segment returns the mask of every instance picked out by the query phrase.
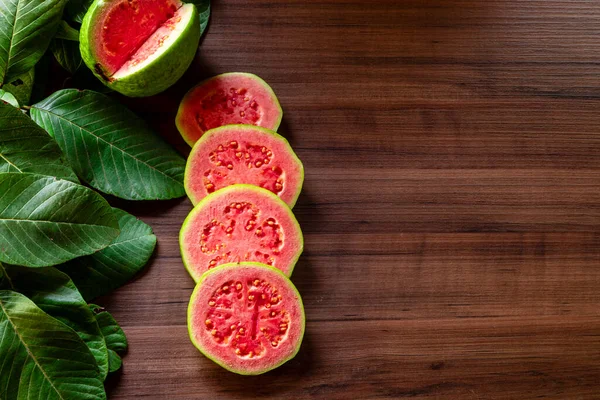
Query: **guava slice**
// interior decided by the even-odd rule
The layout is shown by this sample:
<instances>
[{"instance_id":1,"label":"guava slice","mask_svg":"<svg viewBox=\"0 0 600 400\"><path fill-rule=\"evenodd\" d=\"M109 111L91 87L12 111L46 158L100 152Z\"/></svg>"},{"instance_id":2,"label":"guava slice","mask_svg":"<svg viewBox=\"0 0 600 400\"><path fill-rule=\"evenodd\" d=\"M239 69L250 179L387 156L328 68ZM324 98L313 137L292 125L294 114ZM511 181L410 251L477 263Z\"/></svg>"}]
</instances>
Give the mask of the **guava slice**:
<instances>
[{"instance_id":1,"label":"guava slice","mask_svg":"<svg viewBox=\"0 0 600 400\"><path fill-rule=\"evenodd\" d=\"M176 82L190 65L195 55L200 40L200 26L198 13L194 4L185 4L177 0L96 0L89 8L83 21L80 33L80 49L85 63L104 84L121 93L133 97L148 96L161 92Z\"/></svg>"},{"instance_id":2,"label":"guava slice","mask_svg":"<svg viewBox=\"0 0 600 400\"><path fill-rule=\"evenodd\" d=\"M227 370L244 375L257 375L276 368L294 357L300 348L305 328L305 316L301 297L294 285L280 270L258 263L224 264L204 274L192 294L188 309L188 331L193 344L207 357Z\"/></svg>"},{"instance_id":3,"label":"guava slice","mask_svg":"<svg viewBox=\"0 0 600 400\"><path fill-rule=\"evenodd\" d=\"M294 267L303 249L303 237L299 224L289 207L278 197L268 190L251 185L236 184L214 192L200 201L190 213L184 222L180 232L180 249L183 263L190 274L197 282L204 272L219 265L234 262L259 262L273 266L283 271L287 276L291 275Z\"/></svg>"},{"instance_id":4,"label":"guava slice","mask_svg":"<svg viewBox=\"0 0 600 400\"><path fill-rule=\"evenodd\" d=\"M302 188L304 173L302 164L285 138L270 130L250 125L228 125L207 131L193 147L187 162L184 181L187 194L193 204L197 204L201 199L221 188L238 183L251 184L265 188L279 196L290 208L294 206Z\"/></svg>"},{"instance_id":5,"label":"guava slice","mask_svg":"<svg viewBox=\"0 0 600 400\"><path fill-rule=\"evenodd\" d=\"M185 141L191 146L207 131L220 126L232 124L246 124L259 126L276 131L280 124L283 112L275 94L269 85L255 74L235 72L218 75L200 83L189 91L184 97L180 105L176 119L177 128Z\"/></svg>"}]
</instances>

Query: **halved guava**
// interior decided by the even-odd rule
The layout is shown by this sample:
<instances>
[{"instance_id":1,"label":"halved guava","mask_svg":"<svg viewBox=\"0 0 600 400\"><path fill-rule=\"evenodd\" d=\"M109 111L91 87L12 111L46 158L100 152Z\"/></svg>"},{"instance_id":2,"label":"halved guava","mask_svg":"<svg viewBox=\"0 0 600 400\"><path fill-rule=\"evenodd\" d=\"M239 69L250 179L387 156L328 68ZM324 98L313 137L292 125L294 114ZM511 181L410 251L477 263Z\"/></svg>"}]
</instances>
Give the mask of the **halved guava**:
<instances>
[{"instance_id":1,"label":"halved guava","mask_svg":"<svg viewBox=\"0 0 600 400\"><path fill-rule=\"evenodd\" d=\"M221 188L238 183L251 184L262 187L276 194L292 208L301 192L304 175L302 164L285 138L270 130L250 125L228 125L207 131L195 144L188 159L185 174L185 189L192 203L196 204L203 198Z\"/></svg>"},{"instance_id":2,"label":"halved guava","mask_svg":"<svg viewBox=\"0 0 600 400\"><path fill-rule=\"evenodd\" d=\"M177 0L95 0L88 10L83 21L80 33L80 48L84 62L104 84L121 93L133 97L148 96L161 92L176 82L190 65L195 55L200 40L200 25L198 13L194 4L185 4Z\"/></svg>"},{"instance_id":3,"label":"halved guava","mask_svg":"<svg viewBox=\"0 0 600 400\"><path fill-rule=\"evenodd\" d=\"M200 83L189 91L184 97L180 105L176 119L177 128L186 142L191 146L209 129L231 124L246 124L259 126L276 131L280 124L283 112L275 94L269 85L258 76L248 73L234 73L218 75Z\"/></svg>"},{"instance_id":4,"label":"halved guava","mask_svg":"<svg viewBox=\"0 0 600 400\"><path fill-rule=\"evenodd\" d=\"M227 370L244 375L257 375L276 368L294 357L300 348L305 328L305 316L301 297L294 285L280 270L258 263L225 264L204 274L192 294L188 309L188 330L193 344L207 357Z\"/></svg>"},{"instance_id":5,"label":"halved guava","mask_svg":"<svg viewBox=\"0 0 600 400\"><path fill-rule=\"evenodd\" d=\"M303 237L299 224L289 207L278 197L268 190L251 185L236 184L214 192L200 201L190 213L184 222L180 232L180 249L183 263L194 280L198 281L204 272L219 265L234 262L258 262L274 266L290 276L303 248Z\"/></svg>"}]
</instances>

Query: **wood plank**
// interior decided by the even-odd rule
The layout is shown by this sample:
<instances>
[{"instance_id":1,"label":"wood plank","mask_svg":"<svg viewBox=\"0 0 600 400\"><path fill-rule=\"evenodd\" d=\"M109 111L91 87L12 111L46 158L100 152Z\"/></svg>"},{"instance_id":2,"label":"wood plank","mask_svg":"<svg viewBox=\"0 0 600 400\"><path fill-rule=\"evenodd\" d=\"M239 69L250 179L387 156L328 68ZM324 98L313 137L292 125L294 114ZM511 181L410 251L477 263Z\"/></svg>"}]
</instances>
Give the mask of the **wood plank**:
<instances>
[{"instance_id":1,"label":"wood plank","mask_svg":"<svg viewBox=\"0 0 600 400\"><path fill-rule=\"evenodd\" d=\"M421 0L362 2L351 0L214 0L212 20L195 62L182 81L164 93L148 99L122 99L185 155L188 151L173 123L179 100L193 84L211 75L231 71L251 71L269 81L279 97L286 114L280 130L290 141L306 168L305 188L294 210L305 234L305 251L292 277L303 296L308 318L306 339L298 357L279 369L260 377L239 377L221 369L195 351L186 334L186 307L194 284L180 262L177 232L191 207L189 200L137 203L113 201L153 225L160 244L148 269L133 282L100 300L124 326L131 345L122 373L109 381L111 398L192 399L288 398L293 399L596 399L600 397L600 101L600 9L596 0Z\"/></svg>"},{"instance_id":2,"label":"wood plank","mask_svg":"<svg viewBox=\"0 0 600 400\"><path fill-rule=\"evenodd\" d=\"M561 399L597 399L597 385L600 378L600 355L588 349L600 347L600 317L567 317L558 322L554 318L535 317L526 319L518 318L450 319L442 320L335 322L322 321L307 324L307 335L298 357L280 369L259 377L237 376L227 373L207 359L196 356L188 340L186 326L150 326L127 329L132 345L120 384L139 397L173 399L207 398L216 399L238 398L349 399L414 398L499 399L532 398ZM129 398L127 394L116 394L113 399Z\"/></svg>"}]
</instances>

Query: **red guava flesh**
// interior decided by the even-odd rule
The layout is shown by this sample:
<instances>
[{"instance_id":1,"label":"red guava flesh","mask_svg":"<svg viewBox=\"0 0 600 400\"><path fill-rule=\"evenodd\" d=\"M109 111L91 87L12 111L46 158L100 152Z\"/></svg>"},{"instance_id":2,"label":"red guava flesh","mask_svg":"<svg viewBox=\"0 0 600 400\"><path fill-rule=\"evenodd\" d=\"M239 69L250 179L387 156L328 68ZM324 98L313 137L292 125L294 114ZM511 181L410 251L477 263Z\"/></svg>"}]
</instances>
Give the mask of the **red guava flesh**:
<instances>
[{"instance_id":1,"label":"red guava flesh","mask_svg":"<svg viewBox=\"0 0 600 400\"><path fill-rule=\"evenodd\" d=\"M131 59L134 55L158 29L170 19L174 17L177 11L183 4L178 0L123 0L111 2L110 6L100 17L95 26L95 31L99 41L95 48L95 54L97 61L102 67L105 74L112 75L122 67L127 61ZM137 58L143 58L139 54Z\"/></svg>"},{"instance_id":2,"label":"red guava flesh","mask_svg":"<svg viewBox=\"0 0 600 400\"><path fill-rule=\"evenodd\" d=\"M303 166L286 140L275 132L263 128L247 125L229 125L208 131L194 146L188 160L185 175L185 185L187 193L193 203L197 204L201 199L221 188L238 183L252 184L266 189L276 194L291 207L293 207L301 191L303 180Z\"/></svg>"},{"instance_id":3,"label":"red guava flesh","mask_svg":"<svg viewBox=\"0 0 600 400\"><path fill-rule=\"evenodd\" d=\"M277 270L255 263L242 263L221 266L205 274L192 295L188 310L188 326L191 339L198 349L209 358L230 371L242 374L254 375L266 372L282 364L295 356L299 349L304 334L305 318L301 297L292 283Z\"/></svg>"},{"instance_id":4,"label":"red guava flesh","mask_svg":"<svg viewBox=\"0 0 600 400\"><path fill-rule=\"evenodd\" d=\"M206 131L220 126L232 124L246 124L259 126L276 131L281 121L282 111L278 100L271 88L260 78L255 75L246 73L228 73L219 75L200 83L189 91L182 100L176 120L177 127L187 143L193 145Z\"/></svg>"},{"instance_id":5,"label":"red guava flesh","mask_svg":"<svg viewBox=\"0 0 600 400\"><path fill-rule=\"evenodd\" d=\"M221 264L250 261L274 266L290 276L297 260L303 249L303 239L301 230L293 214L287 205L275 195L267 190L250 185L233 185L206 196L190 213L183 224L180 234L180 248L183 262L193 278L197 281L204 272Z\"/></svg>"}]
</instances>

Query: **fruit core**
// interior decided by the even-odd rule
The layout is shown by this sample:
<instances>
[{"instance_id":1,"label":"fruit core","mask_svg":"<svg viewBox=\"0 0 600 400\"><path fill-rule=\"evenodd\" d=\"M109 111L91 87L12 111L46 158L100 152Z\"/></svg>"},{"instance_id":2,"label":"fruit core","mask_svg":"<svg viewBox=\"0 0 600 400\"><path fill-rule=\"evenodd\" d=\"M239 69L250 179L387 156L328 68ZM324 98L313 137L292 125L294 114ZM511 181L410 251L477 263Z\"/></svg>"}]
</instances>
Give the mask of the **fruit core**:
<instances>
[{"instance_id":1,"label":"fruit core","mask_svg":"<svg viewBox=\"0 0 600 400\"><path fill-rule=\"evenodd\" d=\"M205 328L214 341L219 345L230 347L239 358L258 358L264 355L270 349L278 347L287 338L290 326L290 318L281 295L271 283L264 279L254 278L255 279L233 280L225 281L212 295L208 301L208 309L205 320Z\"/></svg>"},{"instance_id":2,"label":"fruit core","mask_svg":"<svg viewBox=\"0 0 600 400\"><path fill-rule=\"evenodd\" d=\"M258 207L248 202L233 202L222 209L222 219L213 219L208 223L204 225L200 238L200 249L203 254L212 257L208 263L208 269L225 263L245 261L254 261L273 266L275 256L280 254L284 244L284 236L280 225L275 218L268 216L264 217Z\"/></svg>"},{"instance_id":3,"label":"fruit core","mask_svg":"<svg viewBox=\"0 0 600 400\"><path fill-rule=\"evenodd\" d=\"M241 124L260 125L260 121L263 113L262 108L249 89L232 87L225 89L221 87L207 94L200 102L200 109L195 115L196 122L201 130L204 131L221 126L231 124Z\"/></svg>"},{"instance_id":4,"label":"fruit core","mask_svg":"<svg viewBox=\"0 0 600 400\"><path fill-rule=\"evenodd\" d=\"M179 0L123 0L116 3L105 13L101 22L100 39L102 44L98 50L98 56L99 64L96 69L100 69L100 64L105 74L112 75L120 69L130 61L136 64L146 59L157 51L157 47L161 46L175 28L175 24L181 21L181 17L178 12L183 5ZM155 33L159 30L163 31L161 37L156 37ZM147 43L150 39L154 43Z\"/></svg>"},{"instance_id":5,"label":"fruit core","mask_svg":"<svg viewBox=\"0 0 600 400\"><path fill-rule=\"evenodd\" d=\"M273 153L271 149L265 146L255 144L245 141L233 141L219 145L209 155L209 161L213 164L213 168L207 169L204 173L203 182L208 194L222 188L236 183L242 177L246 175L255 176L258 169L261 178L256 184L278 195L283 190L285 175L283 169L276 165L272 165Z\"/></svg>"}]
</instances>

